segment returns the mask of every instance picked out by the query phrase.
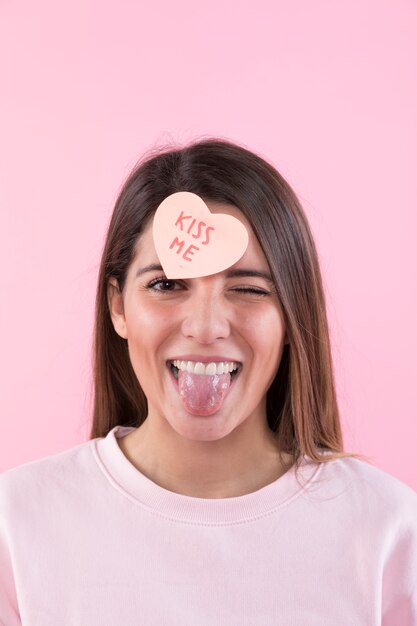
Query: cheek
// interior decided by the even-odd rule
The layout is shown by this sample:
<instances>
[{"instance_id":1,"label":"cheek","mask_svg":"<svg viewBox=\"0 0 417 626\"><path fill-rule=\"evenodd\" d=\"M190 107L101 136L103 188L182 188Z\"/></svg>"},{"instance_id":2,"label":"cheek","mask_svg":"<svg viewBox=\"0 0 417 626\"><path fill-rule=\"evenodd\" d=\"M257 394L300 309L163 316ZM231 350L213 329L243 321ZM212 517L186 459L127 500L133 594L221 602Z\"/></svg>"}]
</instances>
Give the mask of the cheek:
<instances>
[{"instance_id":1,"label":"cheek","mask_svg":"<svg viewBox=\"0 0 417 626\"><path fill-rule=\"evenodd\" d=\"M157 373L162 365L161 358L163 344L170 331L170 319L167 311L161 311L161 307L152 306L148 303L137 303L125 311L127 328L129 357L136 376L147 398L151 398L158 390L161 378Z\"/></svg>"},{"instance_id":2,"label":"cheek","mask_svg":"<svg viewBox=\"0 0 417 626\"><path fill-rule=\"evenodd\" d=\"M257 316L248 316L245 321L245 330L242 331L251 350L256 373L256 379L264 381L268 387L275 376L280 363L284 346L285 334L285 324L284 319L280 310L273 307L265 307L264 311L259 311Z\"/></svg>"},{"instance_id":3,"label":"cheek","mask_svg":"<svg viewBox=\"0 0 417 626\"><path fill-rule=\"evenodd\" d=\"M236 318L237 326L242 334L243 334L255 344L261 346L269 346L270 348L274 345L279 344L284 339L285 331L285 325L284 318L280 309L274 306L263 306L248 313L241 312Z\"/></svg>"},{"instance_id":4,"label":"cheek","mask_svg":"<svg viewBox=\"0 0 417 626\"><path fill-rule=\"evenodd\" d=\"M157 350L159 344L163 342L172 325L172 317L166 307L161 307L151 303L143 303L139 302L125 311L128 336L128 341L133 344L131 348L137 351L142 350L142 357L146 354L147 348L153 351Z\"/></svg>"}]
</instances>

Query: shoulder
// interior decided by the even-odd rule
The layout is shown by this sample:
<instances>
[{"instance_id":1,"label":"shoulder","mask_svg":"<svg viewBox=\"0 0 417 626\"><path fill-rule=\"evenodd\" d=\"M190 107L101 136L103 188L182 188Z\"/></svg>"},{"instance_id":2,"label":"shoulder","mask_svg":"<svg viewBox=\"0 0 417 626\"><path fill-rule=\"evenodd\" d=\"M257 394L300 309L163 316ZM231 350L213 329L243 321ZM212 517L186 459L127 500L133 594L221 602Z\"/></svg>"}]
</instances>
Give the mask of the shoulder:
<instances>
[{"instance_id":1,"label":"shoulder","mask_svg":"<svg viewBox=\"0 0 417 626\"><path fill-rule=\"evenodd\" d=\"M60 452L28 462L0 473L0 515L4 513L10 508L19 511L27 511L32 505L41 508L46 502L49 506L57 499L58 495L69 494L73 492L79 492L82 485L88 483L87 477L93 473L95 464L91 450L92 439Z\"/></svg>"},{"instance_id":2,"label":"shoulder","mask_svg":"<svg viewBox=\"0 0 417 626\"><path fill-rule=\"evenodd\" d=\"M347 457L324 463L321 474L321 481L328 481L328 485L333 485L333 489L342 493L348 492L355 503L360 506L364 516L368 513L383 516L387 523L400 523L411 524L417 530L417 492L408 485L388 472L364 460L351 457Z\"/></svg>"}]
</instances>

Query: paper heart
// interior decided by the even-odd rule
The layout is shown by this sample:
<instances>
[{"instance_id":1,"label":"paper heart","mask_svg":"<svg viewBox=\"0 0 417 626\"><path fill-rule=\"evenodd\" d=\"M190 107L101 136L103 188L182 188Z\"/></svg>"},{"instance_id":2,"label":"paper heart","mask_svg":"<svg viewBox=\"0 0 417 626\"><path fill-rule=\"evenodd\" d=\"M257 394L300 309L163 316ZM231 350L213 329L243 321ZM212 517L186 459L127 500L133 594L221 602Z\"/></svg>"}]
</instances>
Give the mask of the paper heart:
<instances>
[{"instance_id":1,"label":"paper heart","mask_svg":"<svg viewBox=\"0 0 417 626\"><path fill-rule=\"evenodd\" d=\"M153 221L153 240L158 257L167 278L191 278L209 275L222 271L237 262L243 255L247 247L249 239L247 229L240 220L228 214L212 213L200 196L189 192L176 192L165 198L158 207L155 213Z\"/></svg>"}]
</instances>

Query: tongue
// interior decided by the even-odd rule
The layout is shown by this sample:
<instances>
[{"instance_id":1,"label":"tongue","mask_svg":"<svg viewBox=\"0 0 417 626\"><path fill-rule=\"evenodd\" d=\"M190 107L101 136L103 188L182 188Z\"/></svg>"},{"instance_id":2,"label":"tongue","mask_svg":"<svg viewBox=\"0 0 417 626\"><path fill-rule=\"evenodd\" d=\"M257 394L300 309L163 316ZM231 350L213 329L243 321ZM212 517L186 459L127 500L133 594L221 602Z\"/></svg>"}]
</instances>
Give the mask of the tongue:
<instances>
[{"instance_id":1,"label":"tongue","mask_svg":"<svg viewBox=\"0 0 417 626\"><path fill-rule=\"evenodd\" d=\"M189 412L194 412L205 415L209 415L219 410L227 393L230 386L231 378L229 373L218 375L199 375L178 370L178 380L179 392L185 409Z\"/></svg>"}]
</instances>

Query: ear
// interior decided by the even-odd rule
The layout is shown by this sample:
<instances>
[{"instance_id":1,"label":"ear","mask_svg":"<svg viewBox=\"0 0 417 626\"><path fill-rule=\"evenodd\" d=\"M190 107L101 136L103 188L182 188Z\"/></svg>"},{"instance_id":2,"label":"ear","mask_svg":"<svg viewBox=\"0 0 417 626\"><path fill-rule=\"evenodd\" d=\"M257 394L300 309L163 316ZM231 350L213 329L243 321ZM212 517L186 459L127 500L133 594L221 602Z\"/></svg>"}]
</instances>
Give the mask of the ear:
<instances>
[{"instance_id":1,"label":"ear","mask_svg":"<svg viewBox=\"0 0 417 626\"><path fill-rule=\"evenodd\" d=\"M127 340L127 329L124 311L123 296L119 289L118 282L113 276L109 280L107 290L107 298L109 310L115 331L121 337Z\"/></svg>"}]
</instances>

